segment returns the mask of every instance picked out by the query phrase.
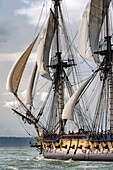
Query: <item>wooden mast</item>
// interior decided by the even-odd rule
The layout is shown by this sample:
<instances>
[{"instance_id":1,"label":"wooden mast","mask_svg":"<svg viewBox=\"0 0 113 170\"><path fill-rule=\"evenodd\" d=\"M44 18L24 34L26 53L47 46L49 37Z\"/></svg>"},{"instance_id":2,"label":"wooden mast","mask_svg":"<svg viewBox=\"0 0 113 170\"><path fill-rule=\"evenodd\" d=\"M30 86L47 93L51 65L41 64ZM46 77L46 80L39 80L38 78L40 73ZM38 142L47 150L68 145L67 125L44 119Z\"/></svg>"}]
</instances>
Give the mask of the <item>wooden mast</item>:
<instances>
[{"instance_id":1,"label":"wooden mast","mask_svg":"<svg viewBox=\"0 0 113 170\"><path fill-rule=\"evenodd\" d=\"M55 0L55 9L56 23L56 35L57 49L57 53L59 53L59 13L58 12L59 0Z\"/></svg>"},{"instance_id":2,"label":"wooden mast","mask_svg":"<svg viewBox=\"0 0 113 170\"><path fill-rule=\"evenodd\" d=\"M106 37L110 36L109 35L109 26L108 22L109 18L108 11L108 0L106 0Z\"/></svg>"},{"instance_id":3,"label":"wooden mast","mask_svg":"<svg viewBox=\"0 0 113 170\"><path fill-rule=\"evenodd\" d=\"M55 4L54 3L55 7L55 11L56 25L56 42L57 48L56 55L58 62L56 68L55 83L55 88L58 95L58 108L59 118L60 128L60 132L62 131L63 133L64 129L62 118L62 113L64 106L64 82L63 77L62 73L63 75L63 70L61 56L59 41L59 11L60 1L62 0L53 0Z\"/></svg>"},{"instance_id":4,"label":"wooden mast","mask_svg":"<svg viewBox=\"0 0 113 170\"><path fill-rule=\"evenodd\" d=\"M109 31L109 13L108 6L109 8L108 1L109 0L106 0L106 32L107 48L107 54L106 58L107 56L107 62L108 74L108 78L109 94L109 103L110 119L110 131L113 132L113 75L112 66L113 68L112 63L113 59L112 58L111 41L111 37Z\"/></svg>"}]
</instances>

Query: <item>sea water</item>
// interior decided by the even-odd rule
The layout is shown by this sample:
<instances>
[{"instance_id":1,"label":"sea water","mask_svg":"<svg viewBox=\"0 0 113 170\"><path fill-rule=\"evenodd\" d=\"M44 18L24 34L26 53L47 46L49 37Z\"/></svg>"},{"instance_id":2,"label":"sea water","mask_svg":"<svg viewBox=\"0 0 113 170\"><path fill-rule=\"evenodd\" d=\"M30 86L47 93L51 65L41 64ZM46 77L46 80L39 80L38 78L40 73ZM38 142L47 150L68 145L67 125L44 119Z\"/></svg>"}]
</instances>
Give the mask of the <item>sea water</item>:
<instances>
[{"instance_id":1,"label":"sea water","mask_svg":"<svg viewBox=\"0 0 113 170\"><path fill-rule=\"evenodd\" d=\"M0 170L113 170L113 162L90 162L74 161L70 160L66 161L52 160L44 159L42 155L41 156L35 148L25 147L1 147L0 150Z\"/></svg>"}]
</instances>

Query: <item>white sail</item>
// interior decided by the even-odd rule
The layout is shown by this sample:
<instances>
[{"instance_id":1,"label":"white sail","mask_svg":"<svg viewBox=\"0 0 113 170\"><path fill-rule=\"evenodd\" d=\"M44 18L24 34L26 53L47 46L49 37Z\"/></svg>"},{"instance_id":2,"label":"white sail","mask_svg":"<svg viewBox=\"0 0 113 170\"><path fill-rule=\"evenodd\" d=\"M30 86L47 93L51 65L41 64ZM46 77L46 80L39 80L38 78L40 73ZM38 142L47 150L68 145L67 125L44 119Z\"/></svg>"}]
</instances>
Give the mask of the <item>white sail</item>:
<instances>
[{"instance_id":1,"label":"white sail","mask_svg":"<svg viewBox=\"0 0 113 170\"><path fill-rule=\"evenodd\" d=\"M51 80L51 78L49 74L48 67L45 67L49 65L49 54L51 45L55 30L55 26L54 24L55 20L54 19L52 11L50 14L49 20L47 24L47 26L44 31L41 38L38 46L37 55L37 61L38 69L41 75L42 76L50 80Z\"/></svg>"},{"instance_id":2,"label":"white sail","mask_svg":"<svg viewBox=\"0 0 113 170\"><path fill-rule=\"evenodd\" d=\"M38 35L32 43L31 43L27 49L23 54L17 61L12 68L8 76L8 78L6 84L6 89L11 92L11 93L16 94L18 89L21 78L22 75L27 61L29 56L31 52L38 37Z\"/></svg>"},{"instance_id":3,"label":"white sail","mask_svg":"<svg viewBox=\"0 0 113 170\"><path fill-rule=\"evenodd\" d=\"M91 0L91 1L86 7L85 11L84 11L80 27L78 35L78 50L81 56L89 60L94 61L98 63L99 62L99 58L97 54L93 54L98 50L98 45L101 28L104 21L104 20L106 13L106 1L96 0ZM111 0L108 0L108 5L110 4Z\"/></svg>"},{"instance_id":4,"label":"white sail","mask_svg":"<svg viewBox=\"0 0 113 170\"><path fill-rule=\"evenodd\" d=\"M77 102L79 97L88 83L89 83L92 78L92 77L93 76L89 77L86 81L81 84L81 85L75 92L68 101L65 106L62 114L62 119L70 120L74 120L74 115L73 114L75 106L75 105Z\"/></svg>"},{"instance_id":5,"label":"white sail","mask_svg":"<svg viewBox=\"0 0 113 170\"><path fill-rule=\"evenodd\" d=\"M29 80L28 85L26 92L26 93L25 97L26 95L25 99L25 103L31 106L32 106L32 98L33 100L32 95L33 87L34 83L37 70L37 64L36 62L32 72Z\"/></svg>"}]
</instances>

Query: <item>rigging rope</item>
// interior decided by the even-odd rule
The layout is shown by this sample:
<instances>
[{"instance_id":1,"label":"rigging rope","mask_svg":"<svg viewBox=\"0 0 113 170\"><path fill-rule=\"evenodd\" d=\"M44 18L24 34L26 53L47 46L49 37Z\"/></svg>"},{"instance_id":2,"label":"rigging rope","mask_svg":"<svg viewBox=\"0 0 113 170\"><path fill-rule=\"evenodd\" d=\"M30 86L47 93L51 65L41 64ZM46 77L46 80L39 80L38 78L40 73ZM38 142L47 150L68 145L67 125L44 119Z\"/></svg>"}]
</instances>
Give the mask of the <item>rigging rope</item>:
<instances>
[{"instance_id":1,"label":"rigging rope","mask_svg":"<svg viewBox=\"0 0 113 170\"><path fill-rule=\"evenodd\" d=\"M41 20L44 9L45 6L47 6L47 0L44 0L43 3L42 9L40 13L39 17L36 28L35 29L34 35L33 38L34 39L35 35L36 37L37 31L38 29L40 24L40 20ZM43 25L44 27L45 22L44 20L44 23L43 23L39 32L41 32ZM47 17L46 18L47 20Z\"/></svg>"},{"instance_id":2,"label":"rigging rope","mask_svg":"<svg viewBox=\"0 0 113 170\"><path fill-rule=\"evenodd\" d=\"M20 120L20 116L16 114L17 117L22 126L27 134L33 137L34 137L33 133L29 132L31 131L30 127L28 131L27 127L25 127L25 121L23 125L22 121ZM21 113L21 107L19 106L17 107L16 105L16 108L20 108L19 109ZM17 106L17 101L16 104ZM20 104L19 102L18 104ZM14 111L14 113L15 113L15 112Z\"/></svg>"}]
</instances>

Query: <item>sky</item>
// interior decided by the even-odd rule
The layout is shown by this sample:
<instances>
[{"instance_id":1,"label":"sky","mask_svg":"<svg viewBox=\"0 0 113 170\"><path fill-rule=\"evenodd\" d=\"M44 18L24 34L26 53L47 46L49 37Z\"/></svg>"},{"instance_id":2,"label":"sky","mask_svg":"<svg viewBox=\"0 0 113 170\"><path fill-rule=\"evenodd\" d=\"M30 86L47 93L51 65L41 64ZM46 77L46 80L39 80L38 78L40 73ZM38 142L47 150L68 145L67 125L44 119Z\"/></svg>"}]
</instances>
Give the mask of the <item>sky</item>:
<instances>
[{"instance_id":1,"label":"sky","mask_svg":"<svg viewBox=\"0 0 113 170\"><path fill-rule=\"evenodd\" d=\"M6 82L8 74L11 68L14 63L24 51L31 42L33 38L36 27L41 9L42 4L43 0L0 0L0 136L27 136L27 135L24 129L18 119L16 115L12 113L11 108L11 104L14 99L13 95L6 90ZM76 30L74 34L72 35L75 35L77 30L78 30L78 25L80 21L83 11L88 1L89 0L64 0L64 1L69 9L68 15L70 16L70 22L72 26L72 30Z\"/></svg>"}]
</instances>

